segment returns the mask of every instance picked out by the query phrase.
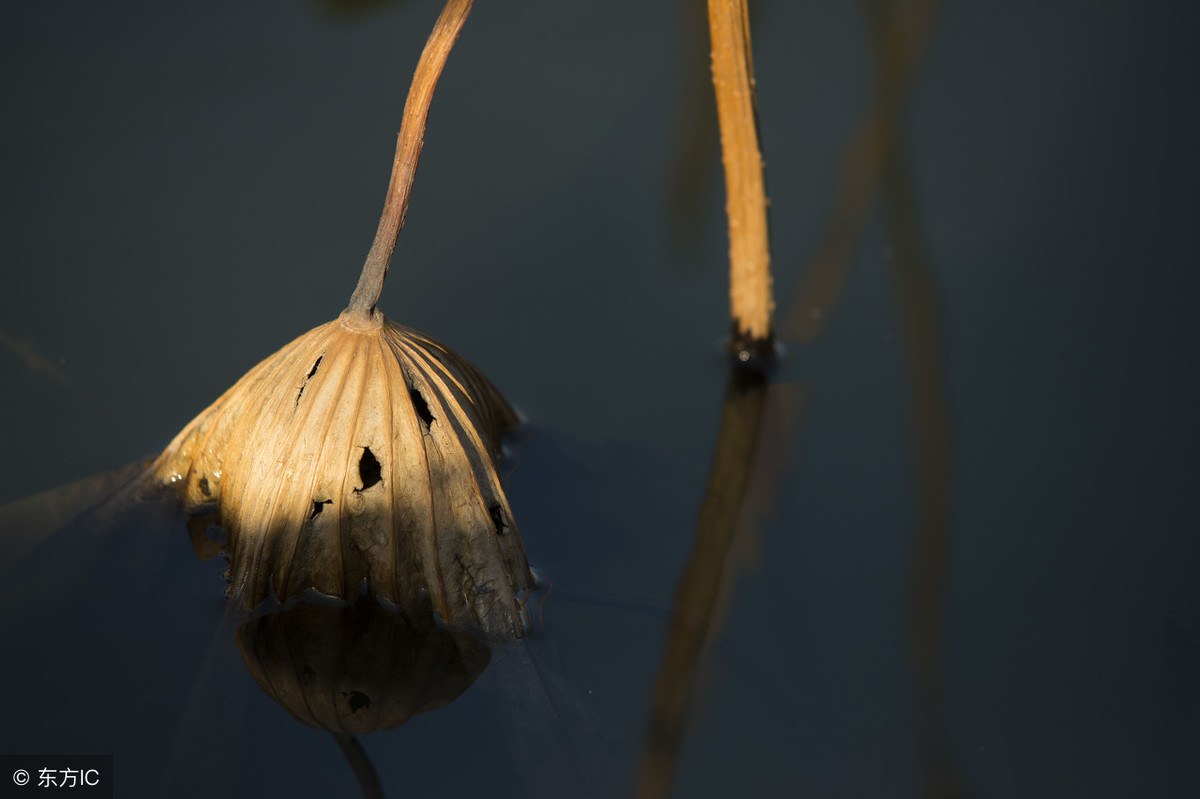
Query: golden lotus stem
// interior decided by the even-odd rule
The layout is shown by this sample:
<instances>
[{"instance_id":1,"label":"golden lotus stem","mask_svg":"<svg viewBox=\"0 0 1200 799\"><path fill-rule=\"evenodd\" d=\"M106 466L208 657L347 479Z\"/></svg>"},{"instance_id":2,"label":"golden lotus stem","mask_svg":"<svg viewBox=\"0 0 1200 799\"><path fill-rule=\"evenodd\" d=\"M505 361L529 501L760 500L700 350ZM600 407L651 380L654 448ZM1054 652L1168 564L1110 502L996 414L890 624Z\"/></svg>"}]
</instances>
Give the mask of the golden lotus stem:
<instances>
[{"instance_id":1,"label":"golden lotus stem","mask_svg":"<svg viewBox=\"0 0 1200 799\"><path fill-rule=\"evenodd\" d=\"M473 4L473 0L447 0L422 53L407 98L383 211L372 246L344 316L367 324L374 315L398 235L404 223L412 186L423 144L425 128L433 93L450 51L458 37Z\"/></svg>"},{"instance_id":2,"label":"golden lotus stem","mask_svg":"<svg viewBox=\"0 0 1200 799\"><path fill-rule=\"evenodd\" d=\"M712 74L715 91L726 185L728 227L730 242L730 298L735 350L768 355L774 334L773 317L774 307L768 238L767 205L755 115L754 81L747 5L746 0L709 0L708 8L712 55Z\"/></svg>"}]
</instances>

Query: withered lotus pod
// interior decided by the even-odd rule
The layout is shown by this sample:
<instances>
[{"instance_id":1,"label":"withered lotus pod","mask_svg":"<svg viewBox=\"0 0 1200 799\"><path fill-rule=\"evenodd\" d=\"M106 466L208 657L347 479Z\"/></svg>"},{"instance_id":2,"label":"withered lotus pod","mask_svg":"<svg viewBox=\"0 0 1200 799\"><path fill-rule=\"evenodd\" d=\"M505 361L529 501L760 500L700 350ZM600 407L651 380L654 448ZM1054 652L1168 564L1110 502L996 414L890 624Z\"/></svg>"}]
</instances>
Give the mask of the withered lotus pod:
<instances>
[{"instance_id":1,"label":"withered lotus pod","mask_svg":"<svg viewBox=\"0 0 1200 799\"><path fill-rule=\"evenodd\" d=\"M376 306L408 200L434 84L471 5L470 0L449 0L421 57L408 98L386 202L376 238L348 308L336 320L308 332L251 370L177 436L154 464L155 478L178 489L188 512L210 515L228 532L231 592L252 608L271 595L284 601L310 588L331 596L351 599L363 591L412 608L427 596L434 612L451 625L470 624L494 635L519 635L522 629L518 595L533 583L522 545L495 468L501 430L515 423L515 415L491 383L462 358L432 338L385 319Z\"/></svg>"},{"instance_id":2,"label":"withered lotus pod","mask_svg":"<svg viewBox=\"0 0 1200 799\"><path fill-rule=\"evenodd\" d=\"M187 511L198 514L215 507L217 522L229 533L230 579L233 591L253 607L273 593L282 602L311 588L333 597L357 595L364 579L370 592L409 607L427 593L439 615L451 622L472 620L497 633L518 629L519 611L514 594L529 587L528 568L517 529L493 463L501 431L516 419L496 389L466 361L435 340L382 318L365 327L345 315L300 337L258 365L187 426L168 447L155 466L158 479L177 486Z\"/></svg>"},{"instance_id":3,"label":"withered lotus pod","mask_svg":"<svg viewBox=\"0 0 1200 799\"><path fill-rule=\"evenodd\" d=\"M237 628L236 639L242 658L262 690L301 723L339 735L354 736L397 727L416 714L436 709L454 700L473 683L490 661L489 646L465 632L438 626L427 603L407 609L389 608L370 598L335 605L307 600L296 601L282 610L255 616Z\"/></svg>"}]
</instances>

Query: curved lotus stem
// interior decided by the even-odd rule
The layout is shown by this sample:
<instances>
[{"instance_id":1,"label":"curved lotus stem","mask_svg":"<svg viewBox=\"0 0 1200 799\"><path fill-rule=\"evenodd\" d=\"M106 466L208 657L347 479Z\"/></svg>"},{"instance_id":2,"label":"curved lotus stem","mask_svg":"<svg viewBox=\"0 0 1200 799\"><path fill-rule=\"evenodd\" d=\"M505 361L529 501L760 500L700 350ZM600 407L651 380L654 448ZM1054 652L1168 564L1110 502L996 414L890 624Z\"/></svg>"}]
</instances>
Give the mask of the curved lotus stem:
<instances>
[{"instance_id":1,"label":"curved lotus stem","mask_svg":"<svg viewBox=\"0 0 1200 799\"><path fill-rule=\"evenodd\" d=\"M434 90L450 51L458 37L474 0L448 0L421 55L407 99L385 203L375 238L346 311L352 316L365 322L374 315L398 235L404 223L412 186L423 144L425 127Z\"/></svg>"},{"instance_id":2,"label":"curved lotus stem","mask_svg":"<svg viewBox=\"0 0 1200 799\"><path fill-rule=\"evenodd\" d=\"M433 89L471 5L471 0L448 0L420 59L407 102L383 215L370 253L348 308L334 321L308 332L259 364L184 429L152 465L155 479L178 488L186 509L205 524L211 518L228 533L230 593L252 607L268 599L286 600L311 590L349 600L365 592L410 609L425 603L447 624L472 627L496 637L521 636L525 627L518 596L534 583L496 468L501 431L517 422L516 416L492 384L457 354L430 337L386 319L375 307L406 210Z\"/></svg>"}]
</instances>

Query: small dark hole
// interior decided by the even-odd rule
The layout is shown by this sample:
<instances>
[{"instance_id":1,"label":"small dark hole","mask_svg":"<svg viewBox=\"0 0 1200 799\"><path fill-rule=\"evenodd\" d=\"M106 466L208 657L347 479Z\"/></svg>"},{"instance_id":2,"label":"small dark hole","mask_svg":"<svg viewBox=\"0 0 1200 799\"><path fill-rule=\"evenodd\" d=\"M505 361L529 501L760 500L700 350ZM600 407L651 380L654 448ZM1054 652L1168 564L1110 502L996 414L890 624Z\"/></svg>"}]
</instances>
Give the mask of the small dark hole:
<instances>
[{"instance_id":1,"label":"small dark hole","mask_svg":"<svg viewBox=\"0 0 1200 799\"><path fill-rule=\"evenodd\" d=\"M435 419L434 418L425 399L417 389L411 388L410 395L414 409L428 430Z\"/></svg>"},{"instance_id":2,"label":"small dark hole","mask_svg":"<svg viewBox=\"0 0 1200 799\"><path fill-rule=\"evenodd\" d=\"M369 447L364 447L364 452L360 459L359 466L360 478L362 485L356 491L364 491L381 482L381 465L372 452Z\"/></svg>"},{"instance_id":3,"label":"small dark hole","mask_svg":"<svg viewBox=\"0 0 1200 799\"><path fill-rule=\"evenodd\" d=\"M320 514L323 510L324 505L332 504L332 500L326 500L323 501L313 500L311 512L308 518L311 520Z\"/></svg>"},{"instance_id":4,"label":"small dark hole","mask_svg":"<svg viewBox=\"0 0 1200 799\"><path fill-rule=\"evenodd\" d=\"M201 493L206 497L212 497L211 488L207 476L203 476L198 483L198 487Z\"/></svg>"},{"instance_id":5,"label":"small dark hole","mask_svg":"<svg viewBox=\"0 0 1200 799\"><path fill-rule=\"evenodd\" d=\"M355 714L358 710L370 707L372 703L370 697L361 691L354 690L350 692L341 692L343 696L347 699L351 712Z\"/></svg>"},{"instance_id":6,"label":"small dark hole","mask_svg":"<svg viewBox=\"0 0 1200 799\"><path fill-rule=\"evenodd\" d=\"M504 536L504 528L506 527L501 508L498 504L494 504L489 507L489 514L493 523L496 535Z\"/></svg>"}]
</instances>

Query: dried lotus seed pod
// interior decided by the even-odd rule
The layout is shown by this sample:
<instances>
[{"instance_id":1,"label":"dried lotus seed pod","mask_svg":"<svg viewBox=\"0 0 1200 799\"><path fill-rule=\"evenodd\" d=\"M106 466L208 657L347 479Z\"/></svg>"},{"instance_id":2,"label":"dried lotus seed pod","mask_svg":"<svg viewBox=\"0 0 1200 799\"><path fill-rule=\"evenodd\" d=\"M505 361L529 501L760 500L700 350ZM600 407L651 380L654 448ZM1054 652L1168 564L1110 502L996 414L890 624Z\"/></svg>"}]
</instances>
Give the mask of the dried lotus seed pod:
<instances>
[{"instance_id":1,"label":"dried lotus seed pod","mask_svg":"<svg viewBox=\"0 0 1200 799\"><path fill-rule=\"evenodd\" d=\"M215 509L216 522L229 533L231 591L253 607L272 594L282 602L310 588L342 599L357 594L364 580L369 593L412 607L427 593L436 613L451 624L473 623L494 634L518 634L521 624L516 595L532 583L520 538L496 470L500 434L517 419L494 386L460 356L430 337L378 316L367 326L345 316L308 332L256 366L182 431L154 464L158 480L178 487L186 510L196 514Z\"/></svg>"},{"instance_id":2,"label":"dried lotus seed pod","mask_svg":"<svg viewBox=\"0 0 1200 799\"><path fill-rule=\"evenodd\" d=\"M470 9L472 0L448 0L419 60L407 100L385 203L376 236L349 305L338 319L305 334L259 364L184 429L155 462L152 473L160 482L177 486L185 507L199 519L215 518L228 534L231 592L252 608L272 595L283 602L310 589L338 598L355 598L363 591L410 609L426 602L445 624L478 628L492 636L520 635L523 629L518 596L533 583L518 532L495 469L501 431L516 421L513 412L494 387L466 361L434 339L385 319L376 306L407 208L434 86Z\"/></svg>"}]
</instances>

